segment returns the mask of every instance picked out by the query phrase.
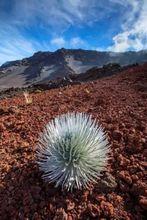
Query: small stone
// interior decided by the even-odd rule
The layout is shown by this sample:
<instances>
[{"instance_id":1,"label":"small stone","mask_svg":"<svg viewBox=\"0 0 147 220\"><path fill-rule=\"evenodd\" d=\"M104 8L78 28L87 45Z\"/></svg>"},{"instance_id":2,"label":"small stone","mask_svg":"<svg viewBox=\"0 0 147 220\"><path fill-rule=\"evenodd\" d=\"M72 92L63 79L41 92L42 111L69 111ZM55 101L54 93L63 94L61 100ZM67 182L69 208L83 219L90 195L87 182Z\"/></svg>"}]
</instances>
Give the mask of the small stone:
<instances>
[{"instance_id":1,"label":"small stone","mask_svg":"<svg viewBox=\"0 0 147 220\"><path fill-rule=\"evenodd\" d=\"M8 111L3 108L0 108L0 115L6 114L7 112Z\"/></svg>"},{"instance_id":2,"label":"small stone","mask_svg":"<svg viewBox=\"0 0 147 220\"><path fill-rule=\"evenodd\" d=\"M137 175L133 174L135 175L132 175L131 177L133 181L137 181L139 179Z\"/></svg>"},{"instance_id":3,"label":"small stone","mask_svg":"<svg viewBox=\"0 0 147 220\"><path fill-rule=\"evenodd\" d=\"M72 211L70 210L74 209L75 205L75 203L69 200L66 200L67 206L67 211Z\"/></svg>"},{"instance_id":4,"label":"small stone","mask_svg":"<svg viewBox=\"0 0 147 220\"><path fill-rule=\"evenodd\" d=\"M105 214L105 216L108 216L113 217L114 213L114 208L112 204L108 202L102 201L100 205L101 208Z\"/></svg>"},{"instance_id":5,"label":"small stone","mask_svg":"<svg viewBox=\"0 0 147 220\"><path fill-rule=\"evenodd\" d=\"M99 206L92 204L88 204L88 210L91 216L94 217L94 218L99 216L100 214L100 210Z\"/></svg>"},{"instance_id":6,"label":"small stone","mask_svg":"<svg viewBox=\"0 0 147 220\"><path fill-rule=\"evenodd\" d=\"M41 220L41 217L40 216L36 211L33 216L33 220Z\"/></svg>"},{"instance_id":7,"label":"small stone","mask_svg":"<svg viewBox=\"0 0 147 220\"><path fill-rule=\"evenodd\" d=\"M115 177L111 174L107 172L106 172L103 177L104 178L101 178L98 182L97 186L95 187L98 192L110 192L114 190L117 186L117 183Z\"/></svg>"},{"instance_id":8,"label":"small stone","mask_svg":"<svg viewBox=\"0 0 147 220\"><path fill-rule=\"evenodd\" d=\"M145 161L141 161L140 164L142 166L146 168L147 168L147 162Z\"/></svg>"},{"instance_id":9,"label":"small stone","mask_svg":"<svg viewBox=\"0 0 147 220\"><path fill-rule=\"evenodd\" d=\"M138 180L137 182L133 184L131 191L132 191L134 195L145 195L145 192L147 188L147 184L146 183L141 181L142 180Z\"/></svg>"},{"instance_id":10,"label":"small stone","mask_svg":"<svg viewBox=\"0 0 147 220\"><path fill-rule=\"evenodd\" d=\"M62 208L58 208L60 209L57 209L56 213L53 219L54 220L62 220L60 219L64 220L68 220L68 216L64 209Z\"/></svg>"},{"instance_id":11,"label":"small stone","mask_svg":"<svg viewBox=\"0 0 147 220\"><path fill-rule=\"evenodd\" d=\"M113 138L118 141L120 141L122 137L122 133L120 131L116 130L114 130L113 133Z\"/></svg>"},{"instance_id":12,"label":"small stone","mask_svg":"<svg viewBox=\"0 0 147 220\"><path fill-rule=\"evenodd\" d=\"M120 154L117 158L117 160L118 160L120 165L124 167L128 166L130 162L130 160L129 160L123 156L121 155Z\"/></svg>"},{"instance_id":13,"label":"small stone","mask_svg":"<svg viewBox=\"0 0 147 220\"><path fill-rule=\"evenodd\" d=\"M82 201L85 201L85 203L88 199L89 191L88 190L84 191L84 192L82 196Z\"/></svg>"},{"instance_id":14,"label":"small stone","mask_svg":"<svg viewBox=\"0 0 147 220\"><path fill-rule=\"evenodd\" d=\"M0 123L0 132L2 132L6 129L3 123Z\"/></svg>"},{"instance_id":15,"label":"small stone","mask_svg":"<svg viewBox=\"0 0 147 220\"><path fill-rule=\"evenodd\" d=\"M117 207L117 206L122 204L123 202L123 198L121 196L117 195L113 198L114 203L113 201L113 205Z\"/></svg>"},{"instance_id":16,"label":"small stone","mask_svg":"<svg viewBox=\"0 0 147 220\"><path fill-rule=\"evenodd\" d=\"M104 195L98 195L97 194L96 199L98 202L105 201L106 201L106 197L105 199Z\"/></svg>"},{"instance_id":17,"label":"small stone","mask_svg":"<svg viewBox=\"0 0 147 220\"><path fill-rule=\"evenodd\" d=\"M124 181L129 184L132 184L132 180L128 172L126 171L122 171L119 173L119 177Z\"/></svg>"},{"instance_id":18,"label":"small stone","mask_svg":"<svg viewBox=\"0 0 147 220\"><path fill-rule=\"evenodd\" d=\"M139 201L140 206L144 209L147 210L147 198L145 197L143 195Z\"/></svg>"},{"instance_id":19,"label":"small stone","mask_svg":"<svg viewBox=\"0 0 147 220\"><path fill-rule=\"evenodd\" d=\"M23 142L22 146L25 147L29 147L31 145L27 142Z\"/></svg>"},{"instance_id":20,"label":"small stone","mask_svg":"<svg viewBox=\"0 0 147 220\"><path fill-rule=\"evenodd\" d=\"M17 106L12 106L8 109L9 113L15 114L13 113L19 113L19 108L18 110Z\"/></svg>"},{"instance_id":21,"label":"small stone","mask_svg":"<svg viewBox=\"0 0 147 220\"><path fill-rule=\"evenodd\" d=\"M68 219L66 220L73 220L72 216L70 215L68 215Z\"/></svg>"}]
</instances>

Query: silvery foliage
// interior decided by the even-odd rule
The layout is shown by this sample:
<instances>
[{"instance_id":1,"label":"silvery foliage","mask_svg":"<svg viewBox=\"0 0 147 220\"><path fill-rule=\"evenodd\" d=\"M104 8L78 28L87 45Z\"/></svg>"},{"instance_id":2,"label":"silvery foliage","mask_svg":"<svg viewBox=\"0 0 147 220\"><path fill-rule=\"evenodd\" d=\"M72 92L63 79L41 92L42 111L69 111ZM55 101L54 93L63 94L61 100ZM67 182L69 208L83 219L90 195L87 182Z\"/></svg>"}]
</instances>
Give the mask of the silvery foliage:
<instances>
[{"instance_id":1,"label":"silvery foliage","mask_svg":"<svg viewBox=\"0 0 147 220\"><path fill-rule=\"evenodd\" d=\"M96 120L92 120L91 116L84 113L68 113L57 117L46 125L45 131L41 134L37 148L37 161L39 165L40 170L44 172L43 178L47 181L56 183L56 187L60 185L68 190L72 190L72 188L89 188L91 183L96 183L97 179L100 175L100 172L104 170L107 163L109 150L109 146L106 134L101 126L96 123Z\"/></svg>"}]
</instances>

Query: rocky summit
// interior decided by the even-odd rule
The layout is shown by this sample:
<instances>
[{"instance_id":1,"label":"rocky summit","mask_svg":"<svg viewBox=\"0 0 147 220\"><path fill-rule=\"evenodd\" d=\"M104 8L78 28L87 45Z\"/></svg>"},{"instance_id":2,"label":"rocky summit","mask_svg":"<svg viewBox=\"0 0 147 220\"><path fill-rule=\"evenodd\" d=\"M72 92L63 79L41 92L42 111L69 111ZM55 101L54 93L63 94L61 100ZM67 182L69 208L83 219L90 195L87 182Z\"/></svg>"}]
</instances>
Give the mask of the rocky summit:
<instances>
[{"instance_id":1,"label":"rocky summit","mask_svg":"<svg viewBox=\"0 0 147 220\"><path fill-rule=\"evenodd\" d=\"M144 63L147 59L147 51L143 50L138 52L133 52L133 51L121 53L111 52L101 52L89 50L75 49L66 49L62 48L54 52L37 52L31 57L20 60L8 62L4 63L0 68L0 90L13 87L15 88L20 87L25 87L33 84L66 77L70 75L75 75L84 73L90 69L96 67L101 67L109 63L117 63L122 66L129 65L135 63Z\"/></svg>"}]
</instances>

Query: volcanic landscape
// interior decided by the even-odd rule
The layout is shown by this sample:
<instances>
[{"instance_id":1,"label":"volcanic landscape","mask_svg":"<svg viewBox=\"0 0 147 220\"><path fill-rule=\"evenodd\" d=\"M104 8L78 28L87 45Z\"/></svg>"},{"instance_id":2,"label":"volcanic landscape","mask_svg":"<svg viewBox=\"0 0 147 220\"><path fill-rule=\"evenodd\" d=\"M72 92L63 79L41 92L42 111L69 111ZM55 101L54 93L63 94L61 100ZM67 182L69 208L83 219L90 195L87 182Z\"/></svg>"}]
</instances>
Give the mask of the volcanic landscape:
<instances>
[{"instance_id":1,"label":"volcanic landscape","mask_svg":"<svg viewBox=\"0 0 147 220\"><path fill-rule=\"evenodd\" d=\"M103 220L109 219L140 220L145 219L145 212L147 208L147 195L146 174L145 169L147 165L146 159L147 153L147 64L141 64L143 65L133 66L121 71L117 74L103 78L84 82L77 84L51 89L35 89L28 93L32 101L27 104L22 90L11 96L3 96L0 100L0 173L1 182L0 185L0 219L5 220L13 219L38 220L44 219L47 220L53 219L54 220L99 219ZM108 134L111 147L111 157L106 171L102 173L101 179L93 186L88 190L75 190L72 192L62 191L60 187L55 188L53 184L46 183L42 180L40 171L36 163L35 150L39 135L47 123L58 115L72 111L79 112L84 112L90 114L102 124Z\"/></svg>"}]
</instances>

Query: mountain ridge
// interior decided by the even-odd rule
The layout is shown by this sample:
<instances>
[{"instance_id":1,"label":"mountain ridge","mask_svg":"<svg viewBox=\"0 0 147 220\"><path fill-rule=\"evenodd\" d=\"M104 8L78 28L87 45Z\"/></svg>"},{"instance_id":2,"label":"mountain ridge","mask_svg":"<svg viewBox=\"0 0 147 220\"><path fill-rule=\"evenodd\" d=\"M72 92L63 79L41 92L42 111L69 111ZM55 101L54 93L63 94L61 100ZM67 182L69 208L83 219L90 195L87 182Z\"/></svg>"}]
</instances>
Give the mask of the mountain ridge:
<instances>
[{"instance_id":1,"label":"mountain ridge","mask_svg":"<svg viewBox=\"0 0 147 220\"><path fill-rule=\"evenodd\" d=\"M19 60L7 62L0 67L0 89L8 88L13 87L25 87L33 84L39 82L61 78L67 77L71 74L79 74L84 73L90 69L94 67L101 67L109 63L117 63L123 66L132 64L137 63L143 63L147 61L147 50L137 51L139 52L132 51L117 53L119 52L96 51L92 50L74 49L68 49L62 48L53 52L47 51L43 52L39 51L35 53L30 57Z\"/></svg>"}]
</instances>

